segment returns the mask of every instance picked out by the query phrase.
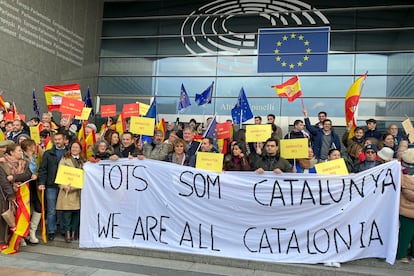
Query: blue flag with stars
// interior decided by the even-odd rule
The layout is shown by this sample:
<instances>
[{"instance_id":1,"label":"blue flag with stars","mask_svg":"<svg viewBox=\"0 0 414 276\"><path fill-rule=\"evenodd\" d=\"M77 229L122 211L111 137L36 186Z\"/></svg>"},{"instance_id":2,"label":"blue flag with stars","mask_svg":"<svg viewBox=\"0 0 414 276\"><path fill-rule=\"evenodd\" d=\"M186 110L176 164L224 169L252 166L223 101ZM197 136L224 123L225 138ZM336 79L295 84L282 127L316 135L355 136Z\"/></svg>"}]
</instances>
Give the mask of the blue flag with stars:
<instances>
[{"instance_id":1,"label":"blue flag with stars","mask_svg":"<svg viewBox=\"0 0 414 276\"><path fill-rule=\"evenodd\" d=\"M237 103L231 111L233 123L235 124L239 124L253 118L253 114L251 110L246 96L243 87L242 87L240 92L239 95Z\"/></svg>"},{"instance_id":2,"label":"blue flag with stars","mask_svg":"<svg viewBox=\"0 0 414 276\"><path fill-rule=\"evenodd\" d=\"M181 86L180 99L178 105L178 112L179 112L191 105L190 99L187 93L183 84Z\"/></svg>"},{"instance_id":3,"label":"blue flag with stars","mask_svg":"<svg viewBox=\"0 0 414 276\"><path fill-rule=\"evenodd\" d=\"M200 106L206 104L210 104L212 99L213 90L214 82L212 82L212 84L205 90L200 94L196 94L195 97L195 101L199 107Z\"/></svg>"},{"instance_id":4,"label":"blue flag with stars","mask_svg":"<svg viewBox=\"0 0 414 276\"><path fill-rule=\"evenodd\" d=\"M313 27L311 28L295 28L273 29L260 29L258 41L258 73L279 72L327 72L327 66L329 47L329 37L330 27Z\"/></svg>"}]
</instances>

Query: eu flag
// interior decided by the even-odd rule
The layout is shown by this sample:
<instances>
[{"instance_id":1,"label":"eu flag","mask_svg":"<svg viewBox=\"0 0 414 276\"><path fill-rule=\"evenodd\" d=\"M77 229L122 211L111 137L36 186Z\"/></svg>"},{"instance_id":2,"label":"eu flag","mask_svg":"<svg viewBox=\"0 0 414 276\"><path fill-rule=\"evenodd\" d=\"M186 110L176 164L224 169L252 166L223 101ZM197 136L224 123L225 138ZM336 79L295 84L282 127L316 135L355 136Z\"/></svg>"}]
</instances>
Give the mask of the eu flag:
<instances>
[{"instance_id":1,"label":"eu flag","mask_svg":"<svg viewBox=\"0 0 414 276\"><path fill-rule=\"evenodd\" d=\"M191 105L190 99L187 93L183 84L181 86L180 99L178 105L178 112L186 108Z\"/></svg>"},{"instance_id":2,"label":"eu flag","mask_svg":"<svg viewBox=\"0 0 414 276\"><path fill-rule=\"evenodd\" d=\"M145 117L150 118L155 118L157 122L157 112L156 99L155 97L151 104L145 116Z\"/></svg>"},{"instance_id":3,"label":"eu flag","mask_svg":"<svg viewBox=\"0 0 414 276\"><path fill-rule=\"evenodd\" d=\"M295 28L273 29L260 29L258 41L258 73L277 72L327 72L327 66L329 47L329 37L330 27L313 27L311 28Z\"/></svg>"},{"instance_id":4,"label":"eu flag","mask_svg":"<svg viewBox=\"0 0 414 276\"><path fill-rule=\"evenodd\" d=\"M237 103L231 111L233 123L235 124L239 124L253 118L253 114L251 110L246 96L243 87L242 87L240 92L239 95Z\"/></svg>"},{"instance_id":5,"label":"eu flag","mask_svg":"<svg viewBox=\"0 0 414 276\"><path fill-rule=\"evenodd\" d=\"M217 124L216 117L215 115L214 117L211 121L204 133L202 137L203 138L209 137L210 138L213 140L213 145L216 150L218 147L217 143L218 137L216 127Z\"/></svg>"},{"instance_id":6,"label":"eu flag","mask_svg":"<svg viewBox=\"0 0 414 276\"><path fill-rule=\"evenodd\" d=\"M205 90L200 94L196 94L195 97L195 101L199 107L200 106L208 103L209 104L211 103L213 91L214 82L212 82L212 84Z\"/></svg>"},{"instance_id":7,"label":"eu flag","mask_svg":"<svg viewBox=\"0 0 414 276\"><path fill-rule=\"evenodd\" d=\"M84 100L85 104L84 106L87 107L92 108L90 115L90 116L94 116L94 114L92 102L90 91L89 87L88 86L87 93L85 96Z\"/></svg>"}]
</instances>

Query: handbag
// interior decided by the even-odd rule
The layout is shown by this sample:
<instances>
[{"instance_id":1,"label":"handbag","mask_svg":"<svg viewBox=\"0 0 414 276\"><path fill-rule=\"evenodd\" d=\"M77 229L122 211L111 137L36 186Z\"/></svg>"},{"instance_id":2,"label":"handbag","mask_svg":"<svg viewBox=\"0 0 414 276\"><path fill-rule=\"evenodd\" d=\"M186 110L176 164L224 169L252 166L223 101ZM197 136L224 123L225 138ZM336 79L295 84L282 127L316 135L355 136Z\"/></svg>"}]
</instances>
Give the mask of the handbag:
<instances>
[{"instance_id":1,"label":"handbag","mask_svg":"<svg viewBox=\"0 0 414 276\"><path fill-rule=\"evenodd\" d=\"M5 211L1 213L2 218L5 220L9 227L13 228L16 227L15 210L14 206L12 202L9 202L9 206L8 210Z\"/></svg>"},{"instance_id":2,"label":"handbag","mask_svg":"<svg viewBox=\"0 0 414 276\"><path fill-rule=\"evenodd\" d=\"M12 228L16 227L15 208L14 204L11 201L8 201L5 195L2 189L0 188L2 195L6 202L9 202L9 208L5 211L1 213L2 218L4 219L10 228Z\"/></svg>"}]
</instances>

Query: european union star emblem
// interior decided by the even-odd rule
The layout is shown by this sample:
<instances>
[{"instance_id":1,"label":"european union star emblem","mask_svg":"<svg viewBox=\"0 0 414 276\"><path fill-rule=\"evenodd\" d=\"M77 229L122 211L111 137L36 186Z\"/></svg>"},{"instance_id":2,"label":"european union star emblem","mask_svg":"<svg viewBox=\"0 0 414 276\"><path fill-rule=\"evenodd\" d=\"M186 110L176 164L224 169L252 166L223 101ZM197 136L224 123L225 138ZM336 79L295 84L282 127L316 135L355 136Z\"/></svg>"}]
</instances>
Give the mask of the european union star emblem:
<instances>
[{"instance_id":1,"label":"european union star emblem","mask_svg":"<svg viewBox=\"0 0 414 276\"><path fill-rule=\"evenodd\" d=\"M329 47L329 37L330 27L313 27L311 28L295 28L273 29L260 29L258 41L258 73L279 72L327 72L327 66Z\"/></svg>"}]
</instances>

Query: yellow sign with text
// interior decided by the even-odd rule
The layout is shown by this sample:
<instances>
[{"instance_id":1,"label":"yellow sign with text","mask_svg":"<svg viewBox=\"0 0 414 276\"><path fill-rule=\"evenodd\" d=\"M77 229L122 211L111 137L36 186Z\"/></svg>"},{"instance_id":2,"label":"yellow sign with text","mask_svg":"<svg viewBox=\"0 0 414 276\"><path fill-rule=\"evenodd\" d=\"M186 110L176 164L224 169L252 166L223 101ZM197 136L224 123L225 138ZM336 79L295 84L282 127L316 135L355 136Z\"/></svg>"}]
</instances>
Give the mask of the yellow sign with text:
<instances>
[{"instance_id":1,"label":"yellow sign with text","mask_svg":"<svg viewBox=\"0 0 414 276\"><path fill-rule=\"evenodd\" d=\"M77 188L81 189L83 188L84 176L84 171L81 169L63 165L59 165L55 181L55 183L63 185L68 185Z\"/></svg>"},{"instance_id":2,"label":"yellow sign with text","mask_svg":"<svg viewBox=\"0 0 414 276\"><path fill-rule=\"evenodd\" d=\"M198 169L202 169L211 171L216 172L222 172L223 164L223 157L224 155L220 153L202 152L198 152L196 156L196 168Z\"/></svg>"},{"instance_id":3,"label":"yellow sign with text","mask_svg":"<svg viewBox=\"0 0 414 276\"><path fill-rule=\"evenodd\" d=\"M281 157L288 159L308 158L308 144L309 142L307 138L299 138L297 139L284 139L280 140L280 144L279 148Z\"/></svg>"},{"instance_id":4,"label":"yellow sign with text","mask_svg":"<svg viewBox=\"0 0 414 276\"><path fill-rule=\"evenodd\" d=\"M272 131L271 124L264 124L262 125L246 125L246 142L263 142L267 140L267 139L271 137Z\"/></svg>"},{"instance_id":5,"label":"yellow sign with text","mask_svg":"<svg viewBox=\"0 0 414 276\"><path fill-rule=\"evenodd\" d=\"M90 107L84 107L82 110L82 114L79 116L75 116L75 119L80 120L88 120L91 112L92 110L92 108Z\"/></svg>"},{"instance_id":6,"label":"yellow sign with text","mask_svg":"<svg viewBox=\"0 0 414 276\"><path fill-rule=\"evenodd\" d=\"M152 136L154 135L154 129L155 119L153 118L140 117L136 116L131 116L130 123L130 132L136 134Z\"/></svg>"},{"instance_id":7,"label":"yellow sign with text","mask_svg":"<svg viewBox=\"0 0 414 276\"><path fill-rule=\"evenodd\" d=\"M315 167L317 174L329 174L344 175L349 175L344 159L342 158L339 159L333 160L316 164Z\"/></svg>"},{"instance_id":8,"label":"yellow sign with text","mask_svg":"<svg viewBox=\"0 0 414 276\"><path fill-rule=\"evenodd\" d=\"M33 126L31 127L30 128L30 135L31 139L33 139L36 143L37 144L41 143L40 142L40 135L38 126Z\"/></svg>"},{"instance_id":9,"label":"yellow sign with text","mask_svg":"<svg viewBox=\"0 0 414 276\"><path fill-rule=\"evenodd\" d=\"M140 115L145 116L147 113L150 107L150 105L139 102L135 102L139 105L139 113Z\"/></svg>"}]
</instances>

